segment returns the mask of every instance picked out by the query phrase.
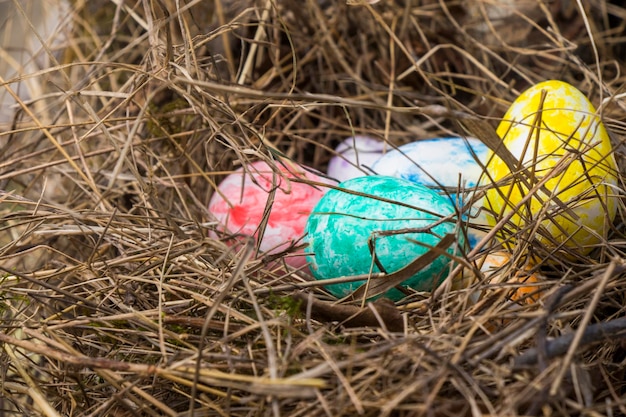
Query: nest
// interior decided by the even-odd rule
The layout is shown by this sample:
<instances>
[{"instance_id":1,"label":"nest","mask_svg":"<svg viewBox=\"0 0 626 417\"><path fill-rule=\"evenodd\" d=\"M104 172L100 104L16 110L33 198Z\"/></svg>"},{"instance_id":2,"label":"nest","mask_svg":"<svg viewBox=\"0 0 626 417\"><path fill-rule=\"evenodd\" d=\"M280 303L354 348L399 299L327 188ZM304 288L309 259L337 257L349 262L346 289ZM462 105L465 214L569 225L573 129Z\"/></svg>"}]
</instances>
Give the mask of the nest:
<instances>
[{"instance_id":1,"label":"nest","mask_svg":"<svg viewBox=\"0 0 626 417\"><path fill-rule=\"evenodd\" d=\"M612 139L619 167L626 167L622 143L626 130L623 99L626 9L619 1L578 2L389 0L376 3L315 0L86 2L73 0L65 23L67 38L43 39L45 60L3 79L7 92L28 84L37 95L10 94L15 103L0 136L0 357L0 415L91 416L295 416L626 415L625 316L626 278L623 202L608 236L591 254L535 267L545 278L529 296L512 299L527 259L519 252L501 269L498 283L480 278L459 289L447 281L433 293L417 293L398 303L335 300L304 270L294 270L281 261L290 253L257 254L253 240L233 246L206 208L223 176L248 162L288 160L324 171L337 143L354 134L374 136L395 147L418 139L492 131L512 101L527 87L545 79L560 79L577 86L598 107Z\"/></svg>"}]
</instances>

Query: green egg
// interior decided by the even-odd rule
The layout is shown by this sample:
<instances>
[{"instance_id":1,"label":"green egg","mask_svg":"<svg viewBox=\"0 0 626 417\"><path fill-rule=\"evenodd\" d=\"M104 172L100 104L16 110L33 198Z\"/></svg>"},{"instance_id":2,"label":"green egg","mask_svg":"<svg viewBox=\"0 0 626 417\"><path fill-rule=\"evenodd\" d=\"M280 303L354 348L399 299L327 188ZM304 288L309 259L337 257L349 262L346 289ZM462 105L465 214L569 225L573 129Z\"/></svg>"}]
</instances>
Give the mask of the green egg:
<instances>
[{"instance_id":1,"label":"green egg","mask_svg":"<svg viewBox=\"0 0 626 417\"><path fill-rule=\"evenodd\" d=\"M368 176L352 179L341 183L339 188L328 191L313 210L306 224L307 256L313 276L319 280L381 272L392 273L403 268L438 244L446 234L455 234L458 242L450 246L446 252L454 255L463 244L454 218L441 222L442 218L455 214L455 209L450 200L421 185L398 178L383 176ZM432 291L444 280L450 271L450 258L442 254L427 266L403 282L400 286L418 291ZM366 281L327 285L326 289L339 299L350 294ZM402 291L392 288L383 295L397 301L405 296ZM384 271L380 270L373 260L368 241L374 237L375 255ZM401 231L393 235L382 235L378 232Z\"/></svg>"}]
</instances>

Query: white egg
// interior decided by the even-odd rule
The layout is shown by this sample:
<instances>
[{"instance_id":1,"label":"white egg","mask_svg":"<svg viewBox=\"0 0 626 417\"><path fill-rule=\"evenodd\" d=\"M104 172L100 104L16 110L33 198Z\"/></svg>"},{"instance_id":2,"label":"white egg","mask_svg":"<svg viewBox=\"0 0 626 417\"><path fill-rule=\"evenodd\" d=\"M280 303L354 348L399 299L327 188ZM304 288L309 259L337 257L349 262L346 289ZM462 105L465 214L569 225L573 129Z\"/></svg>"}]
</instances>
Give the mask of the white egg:
<instances>
[{"instance_id":1,"label":"white egg","mask_svg":"<svg viewBox=\"0 0 626 417\"><path fill-rule=\"evenodd\" d=\"M484 170L479 162L485 163L489 148L479 140L474 138L464 138L450 137L415 141L388 152L371 167L376 174L394 176L435 188L456 188L460 185L466 187L475 187Z\"/></svg>"},{"instance_id":2,"label":"white egg","mask_svg":"<svg viewBox=\"0 0 626 417\"><path fill-rule=\"evenodd\" d=\"M327 172L330 177L342 182L350 179L367 175L371 173L371 167L382 155L386 145L385 143L376 139L366 136L361 136L357 135L346 139L338 145L335 151L336 155L332 157L329 163Z\"/></svg>"}]
</instances>

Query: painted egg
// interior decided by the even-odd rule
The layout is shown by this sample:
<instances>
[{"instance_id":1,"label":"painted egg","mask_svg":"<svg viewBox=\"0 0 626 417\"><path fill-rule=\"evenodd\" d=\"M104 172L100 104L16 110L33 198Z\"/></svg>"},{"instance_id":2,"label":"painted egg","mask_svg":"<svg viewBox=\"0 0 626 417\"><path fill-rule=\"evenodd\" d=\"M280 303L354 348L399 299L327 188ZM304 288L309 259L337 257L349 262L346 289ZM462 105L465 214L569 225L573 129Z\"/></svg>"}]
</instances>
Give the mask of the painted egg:
<instances>
[{"instance_id":1,"label":"painted egg","mask_svg":"<svg viewBox=\"0 0 626 417\"><path fill-rule=\"evenodd\" d=\"M295 179L302 181L310 180L319 183L328 183L325 179L293 163L276 163L276 172L266 162L258 161L239 169L225 178L220 184L209 203L209 210L219 222L221 230L230 234L259 237L259 229L262 222L271 190L276 189L265 229L261 237L260 250L269 253L277 253L287 250L292 246L301 244L307 219L313 208L325 193L326 188L293 181ZM306 265L306 257L301 252L285 257L286 263L296 268Z\"/></svg>"},{"instance_id":2,"label":"painted egg","mask_svg":"<svg viewBox=\"0 0 626 417\"><path fill-rule=\"evenodd\" d=\"M500 251L488 254L484 257L480 266L481 271L488 280L490 285L501 285L507 288L513 287L507 297L512 301L524 304L532 304L538 301L540 296L540 289L539 285L543 280L538 273L532 271L535 266L532 262L525 265L523 269L518 269L511 278L511 273L506 273L506 268L511 262L511 255L506 252Z\"/></svg>"},{"instance_id":3,"label":"painted egg","mask_svg":"<svg viewBox=\"0 0 626 417\"><path fill-rule=\"evenodd\" d=\"M488 147L479 140L474 138L448 137L450 138L439 138L416 141L391 150L377 160L372 167L375 174L393 176L405 179L437 189L447 189L453 193L459 188L459 184L468 188L476 186L483 171L481 164L485 162L489 151Z\"/></svg>"},{"instance_id":4,"label":"painted egg","mask_svg":"<svg viewBox=\"0 0 626 417\"><path fill-rule=\"evenodd\" d=\"M507 245L521 238L526 241L536 239L550 250L558 249L571 258L573 253L586 254L605 238L617 211L617 168L608 134L594 107L578 89L562 81L546 81L529 88L518 97L506 113L497 131L509 153L508 164L500 157L505 154L500 152L488 161L487 171L494 182L486 194L483 206L493 214L487 217L492 227L503 217L510 217L509 223L499 230L499 236Z\"/></svg>"},{"instance_id":5,"label":"painted egg","mask_svg":"<svg viewBox=\"0 0 626 417\"><path fill-rule=\"evenodd\" d=\"M452 290L459 290L466 289L479 280L485 279L491 289L496 287L499 291L504 288L507 292L507 298L511 301L523 304L532 304L538 301L541 294L540 284L546 280L537 272L533 272L536 266L532 261L528 262L521 269L512 263L512 256L506 251L495 251L488 253L484 253L475 263L481 273L480 277L475 273L475 269L465 267L452 281ZM476 303L485 295L487 291L475 291L470 294L470 303Z\"/></svg>"},{"instance_id":6,"label":"painted egg","mask_svg":"<svg viewBox=\"0 0 626 417\"><path fill-rule=\"evenodd\" d=\"M329 176L341 182L349 179L368 175L371 171L371 165L380 158L385 148L385 143L376 139L366 136L355 136L346 139L338 145L335 151L335 155L330 159L327 172Z\"/></svg>"},{"instance_id":7,"label":"painted egg","mask_svg":"<svg viewBox=\"0 0 626 417\"><path fill-rule=\"evenodd\" d=\"M315 278L320 280L382 272L391 273L398 271L439 243L444 235L456 233L457 226L452 218L448 221L440 221L445 217L455 214L455 210L449 199L441 196L426 187L398 178L383 176L367 176L349 180L340 184L340 188L331 190L320 200L308 220L306 227L310 267ZM431 291L445 279L449 272L450 259L442 254L423 269L403 282L400 286L418 291ZM366 281L326 285L327 289L338 298L346 297ZM402 291L393 288L384 293L386 297L397 300L406 296ZM453 244L446 250L450 254L455 253L457 244ZM374 252L377 263L373 258Z\"/></svg>"},{"instance_id":8,"label":"painted egg","mask_svg":"<svg viewBox=\"0 0 626 417\"><path fill-rule=\"evenodd\" d=\"M416 141L399 147L390 151L384 155L371 167L376 174L398 177L435 189L441 194L447 194L454 204L463 207L463 201L468 199L483 174L483 168L488 156L489 148L479 140L475 138L448 137ZM468 239L470 246L474 246L484 235L483 231L487 226L487 220L479 209L472 209L464 218L477 227L468 229ZM460 190L466 195L459 196L455 193ZM481 203L474 206L479 208Z\"/></svg>"}]
</instances>

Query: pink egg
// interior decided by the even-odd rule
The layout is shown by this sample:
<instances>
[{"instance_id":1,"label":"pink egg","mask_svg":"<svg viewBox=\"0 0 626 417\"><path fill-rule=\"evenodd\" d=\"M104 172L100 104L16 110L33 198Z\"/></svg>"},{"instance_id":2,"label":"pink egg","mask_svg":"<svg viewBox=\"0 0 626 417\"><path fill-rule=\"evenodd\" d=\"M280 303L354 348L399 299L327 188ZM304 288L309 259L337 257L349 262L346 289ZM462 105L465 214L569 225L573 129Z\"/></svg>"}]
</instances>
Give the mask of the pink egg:
<instances>
[{"instance_id":1,"label":"pink egg","mask_svg":"<svg viewBox=\"0 0 626 417\"><path fill-rule=\"evenodd\" d=\"M329 183L329 181L293 163L275 163L280 172L275 173L266 162L258 161L239 169L225 178L218 187L218 192L214 193L209 204L209 210L220 223L220 228L227 233L259 237L258 233L270 192L273 188L278 187L274 196L265 231L261 239L260 250L267 253L279 253L301 243L304 232L304 228L310 213L326 191L326 187L314 186L289 179L308 180L319 183ZM303 252L299 251L285 258L286 263L296 269L306 265L306 259Z\"/></svg>"}]
</instances>

